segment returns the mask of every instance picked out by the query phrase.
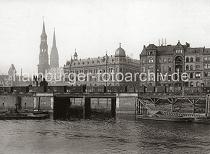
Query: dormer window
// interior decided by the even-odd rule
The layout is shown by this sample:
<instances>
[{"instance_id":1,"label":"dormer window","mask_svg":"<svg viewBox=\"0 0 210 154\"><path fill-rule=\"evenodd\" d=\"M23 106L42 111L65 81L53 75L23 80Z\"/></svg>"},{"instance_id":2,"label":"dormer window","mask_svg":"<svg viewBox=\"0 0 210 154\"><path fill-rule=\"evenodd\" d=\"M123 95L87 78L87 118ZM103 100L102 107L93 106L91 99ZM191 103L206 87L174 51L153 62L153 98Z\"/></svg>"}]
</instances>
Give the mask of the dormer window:
<instances>
[{"instance_id":1,"label":"dormer window","mask_svg":"<svg viewBox=\"0 0 210 154\"><path fill-rule=\"evenodd\" d=\"M149 50L148 55L152 55L152 53L154 52L150 51Z\"/></svg>"},{"instance_id":2,"label":"dormer window","mask_svg":"<svg viewBox=\"0 0 210 154\"><path fill-rule=\"evenodd\" d=\"M179 49L177 50L176 51L177 54L182 54L183 52L183 50Z\"/></svg>"},{"instance_id":3,"label":"dormer window","mask_svg":"<svg viewBox=\"0 0 210 154\"><path fill-rule=\"evenodd\" d=\"M150 57L148 62L151 63L155 62L154 61L152 57Z\"/></svg>"}]
</instances>

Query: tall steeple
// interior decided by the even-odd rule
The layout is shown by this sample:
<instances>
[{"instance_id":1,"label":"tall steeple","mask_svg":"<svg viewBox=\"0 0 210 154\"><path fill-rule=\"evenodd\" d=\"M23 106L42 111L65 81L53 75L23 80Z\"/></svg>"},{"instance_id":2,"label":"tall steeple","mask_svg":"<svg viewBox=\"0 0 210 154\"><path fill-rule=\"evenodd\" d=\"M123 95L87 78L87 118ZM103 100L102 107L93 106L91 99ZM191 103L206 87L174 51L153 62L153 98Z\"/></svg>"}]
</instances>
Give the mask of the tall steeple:
<instances>
[{"instance_id":1,"label":"tall steeple","mask_svg":"<svg viewBox=\"0 0 210 154\"><path fill-rule=\"evenodd\" d=\"M38 73L42 73L45 74L46 72L49 68L49 60L48 51L47 36L45 29L45 24L43 20L43 25L41 37L40 50L39 57L38 72Z\"/></svg>"},{"instance_id":2,"label":"tall steeple","mask_svg":"<svg viewBox=\"0 0 210 154\"><path fill-rule=\"evenodd\" d=\"M56 44L55 28L54 30L53 39L53 43L50 56L50 68L59 68L59 56Z\"/></svg>"},{"instance_id":3,"label":"tall steeple","mask_svg":"<svg viewBox=\"0 0 210 154\"><path fill-rule=\"evenodd\" d=\"M53 46L57 47L56 46L56 39L55 32L55 28L54 28L53 41Z\"/></svg>"},{"instance_id":4,"label":"tall steeple","mask_svg":"<svg viewBox=\"0 0 210 154\"><path fill-rule=\"evenodd\" d=\"M45 24L43 20L43 25L41 37L41 38L45 39L43 38L47 38L47 35L45 29Z\"/></svg>"}]
</instances>

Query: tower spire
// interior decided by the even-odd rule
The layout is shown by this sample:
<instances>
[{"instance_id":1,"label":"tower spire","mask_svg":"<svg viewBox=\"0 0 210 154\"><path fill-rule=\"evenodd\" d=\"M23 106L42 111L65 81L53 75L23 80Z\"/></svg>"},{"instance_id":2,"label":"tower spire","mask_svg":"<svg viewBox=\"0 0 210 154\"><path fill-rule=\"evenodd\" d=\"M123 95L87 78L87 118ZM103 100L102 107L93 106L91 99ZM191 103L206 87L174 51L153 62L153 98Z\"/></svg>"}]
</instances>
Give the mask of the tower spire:
<instances>
[{"instance_id":1,"label":"tower spire","mask_svg":"<svg viewBox=\"0 0 210 154\"><path fill-rule=\"evenodd\" d=\"M59 68L59 56L56 44L55 27L54 29L53 37L53 41L50 57L50 67L53 68Z\"/></svg>"},{"instance_id":2,"label":"tower spire","mask_svg":"<svg viewBox=\"0 0 210 154\"><path fill-rule=\"evenodd\" d=\"M49 64L48 51L47 36L45 29L45 23L43 19L43 25L41 37L40 49L39 60L38 69L38 73L42 73L45 74L45 73L49 68Z\"/></svg>"},{"instance_id":3,"label":"tower spire","mask_svg":"<svg viewBox=\"0 0 210 154\"><path fill-rule=\"evenodd\" d=\"M45 27L45 23L43 19L43 25L42 34L46 34Z\"/></svg>"},{"instance_id":4,"label":"tower spire","mask_svg":"<svg viewBox=\"0 0 210 154\"><path fill-rule=\"evenodd\" d=\"M53 41L53 46L56 47L56 39L55 32L55 28L54 28Z\"/></svg>"}]
</instances>

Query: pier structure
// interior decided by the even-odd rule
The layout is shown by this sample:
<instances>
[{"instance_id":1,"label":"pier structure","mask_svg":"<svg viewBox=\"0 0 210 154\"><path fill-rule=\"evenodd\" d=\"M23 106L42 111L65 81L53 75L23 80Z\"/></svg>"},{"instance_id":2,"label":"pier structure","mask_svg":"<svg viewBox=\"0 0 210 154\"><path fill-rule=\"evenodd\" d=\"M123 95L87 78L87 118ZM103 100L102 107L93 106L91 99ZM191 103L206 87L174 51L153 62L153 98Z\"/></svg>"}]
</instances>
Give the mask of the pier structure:
<instances>
[{"instance_id":1,"label":"pier structure","mask_svg":"<svg viewBox=\"0 0 210 154\"><path fill-rule=\"evenodd\" d=\"M88 118L88 117L105 115L103 117L132 117L134 118L138 115L145 115L152 114L159 111L163 112L167 114L173 114L195 116L210 116L210 95L208 91L204 87L204 91L200 93L196 92L197 93L188 92L190 93L176 93L164 91L159 91L158 89L152 88L152 92L149 88L138 89L131 91L124 90L120 87L109 87L105 88L101 86L97 87L75 86L48 86L46 93L43 89L43 87L3 87L0 93L0 111L5 110L20 110L22 109L32 111L37 110L52 111L55 118L68 117Z\"/></svg>"},{"instance_id":2,"label":"pier structure","mask_svg":"<svg viewBox=\"0 0 210 154\"><path fill-rule=\"evenodd\" d=\"M53 114L55 119L60 118L73 117L77 116L79 118L89 118L98 112L100 114L99 112L103 112L110 117L115 118L116 116L116 94L106 93L97 93L93 94L87 93L68 93L64 94L54 94L54 105ZM111 100L107 102L103 109L105 110L101 111L99 107L97 111L97 108L92 107L93 104L92 99L98 99L96 100L103 99ZM78 102L74 101L79 98L80 102L76 101ZM98 100L98 105L101 104L100 100L99 102Z\"/></svg>"},{"instance_id":3,"label":"pier structure","mask_svg":"<svg viewBox=\"0 0 210 154\"><path fill-rule=\"evenodd\" d=\"M153 114L159 111L161 111L167 114L176 114L180 116L193 116L191 117L200 116L209 116L210 114L210 96L209 94L189 95L175 95L161 94L156 93L152 94L139 94L138 99L136 102L135 107L136 108L135 112L136 116L140 115L145 116Z\"/></svg>"}]
</instances>

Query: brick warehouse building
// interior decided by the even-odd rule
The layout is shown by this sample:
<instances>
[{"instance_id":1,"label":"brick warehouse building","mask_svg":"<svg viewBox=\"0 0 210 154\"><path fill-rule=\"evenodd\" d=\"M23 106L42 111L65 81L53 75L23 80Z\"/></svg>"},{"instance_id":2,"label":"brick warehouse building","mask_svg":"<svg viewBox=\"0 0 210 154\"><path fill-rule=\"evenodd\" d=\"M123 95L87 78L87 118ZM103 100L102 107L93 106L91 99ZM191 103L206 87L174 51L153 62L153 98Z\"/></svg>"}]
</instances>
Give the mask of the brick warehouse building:
<instances>
[{"instance_id":1,"label":"brick warehouse building","mask_svg":"<svg viewBox=\"0 0 210 154\"><path fill-rule=\"evenodd\" d=\"M77 82L73 85L83 85L92 86L105 85L109 86L110 85L114 86L125 85L135 85L139 82L127 82L123 81L117 82L116 79L112 79L112 76L108 82L103 82L105 81L99 80L102 82L98 82L98 79L96 78L95 77L98 72L103 73L108 72L106 73L110 73L112 72L116 74L117 72L121 72L125 75L128 71L129 72L133 74L140 71L140 61L136 59L133 59L127 56L125 50L121 47L121 43L119 46L120 47L116 49L114 55L110 55L104 54L104 56L100 57L83 59L79 59L76 50L71 60L67 61L65 65L64 66L64 72L68 74L69 73L77 73L75 74L81 73L85 73L83 74L89 73L92 75L89 80L88 82ZM65 80L68 81L68 79Z\"/></svg>"},{"instance_id":2,"label":"brick warehouse building","mask_svg":"<svg viewBox=\"0 0 210 154\"><path fill-rule=\"evenodd\" d=\"M189 87L195 87L210 86L210 48L201 47L195 48L190 47L190 43L182 44L178 41L177 45L168 45L164 44L157 46L153 44L149 44L148 47L144 46L142 51L140 55L140 62L141 72L147 72L149 71L155 73L155 76L151 78L153 80L142 82L141 81L141 85L159 86L178 87L181 89L182 86ZM189 76L189 82L176 81L172 81L172 77L170 75L175 72L179 72L181 73L186 72ZM157 74L161 73L163 74L167 73L169 74L166 81L158 80Z\"/></svg>"}]
</instances>

